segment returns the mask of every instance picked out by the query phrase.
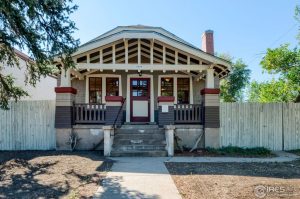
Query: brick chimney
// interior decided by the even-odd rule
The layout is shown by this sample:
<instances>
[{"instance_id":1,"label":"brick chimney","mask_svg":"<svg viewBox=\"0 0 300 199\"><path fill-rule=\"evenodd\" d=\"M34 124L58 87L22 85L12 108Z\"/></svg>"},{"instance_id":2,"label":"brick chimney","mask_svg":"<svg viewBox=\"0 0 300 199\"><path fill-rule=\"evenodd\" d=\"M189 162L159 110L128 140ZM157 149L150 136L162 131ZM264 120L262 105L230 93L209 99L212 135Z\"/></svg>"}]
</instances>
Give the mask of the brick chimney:
<instances>
[{"instance_id":1,"label":"brick chimney","mask_svg":"<svg viewBox=\"0 0 300 199\"><path fill-rule=\"evenodd\" d=\"M202 50L207 53L214 55L214 44L213 31L211 30L206 30L202 35Z\"/></svg>"}]
</instances>

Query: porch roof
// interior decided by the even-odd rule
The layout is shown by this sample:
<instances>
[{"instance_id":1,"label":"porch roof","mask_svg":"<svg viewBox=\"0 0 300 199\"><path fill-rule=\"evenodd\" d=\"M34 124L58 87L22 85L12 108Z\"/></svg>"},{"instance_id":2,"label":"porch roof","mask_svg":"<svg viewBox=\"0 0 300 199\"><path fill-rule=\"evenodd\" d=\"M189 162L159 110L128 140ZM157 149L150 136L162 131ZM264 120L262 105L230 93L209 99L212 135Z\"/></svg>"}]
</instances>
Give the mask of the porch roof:
<instances>
[{"instance_id":1,"label":"porch roof","mask_svg":"<svg viewBox=\"0 0 300 199\"><path fill-rule=\"evenodd\" d=\"M77 51L73 54L73 59L76 64L76 69L71 69L71 74L75 77L81 78L85 75L96 71L110 70L112 71L121 70L130 71L128 70L143 71L172 71L185 73L197 78L202 79L206 78L205 70L210 69L214 69L214 75L220 78L227 76L231 69L231 63L216 56L207 53L160 27L154 27L138 25L136 26L120 26L99 36L80 46Z\"/></svg>"}]
</instances>

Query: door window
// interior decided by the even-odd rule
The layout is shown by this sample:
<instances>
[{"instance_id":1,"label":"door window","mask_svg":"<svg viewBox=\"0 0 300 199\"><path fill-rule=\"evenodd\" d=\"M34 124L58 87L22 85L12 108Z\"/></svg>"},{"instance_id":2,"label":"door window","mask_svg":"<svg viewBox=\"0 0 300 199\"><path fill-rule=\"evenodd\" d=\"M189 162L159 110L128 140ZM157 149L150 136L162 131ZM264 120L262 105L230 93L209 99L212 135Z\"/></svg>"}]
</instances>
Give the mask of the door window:
<instances>
[{"instance_id":1,"label":"door window","mask_svg":"<svg viewBox=\"0 0 300 199\"><path fill-rule=\"evenodd\" d=\"M138 97L143 97L148 96L148 80L132 80L131 83L132 90L131 91L131 96Z\"/></svg>"}]
</instances>

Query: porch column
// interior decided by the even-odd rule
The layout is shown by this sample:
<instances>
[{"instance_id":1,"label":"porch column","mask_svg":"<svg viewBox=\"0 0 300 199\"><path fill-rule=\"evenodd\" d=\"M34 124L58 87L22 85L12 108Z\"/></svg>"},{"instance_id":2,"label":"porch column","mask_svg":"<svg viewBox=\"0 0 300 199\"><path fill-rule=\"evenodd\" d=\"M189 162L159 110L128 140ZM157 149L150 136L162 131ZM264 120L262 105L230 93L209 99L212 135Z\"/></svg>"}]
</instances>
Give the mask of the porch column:
<instances>
[{"instance_id":1,"label":"porch column","mask_svg":"<svg viewBox=\"0 0 300 199\"><path fill-rule=\"evenodd\" d=\"M123 110L120 110L124 99L122 96L107 96L105 97L106 105L106 120L105 124L108 125L113 125L117 117L116 125L118 126L121 126L123 121Z\"/></svg>"},{"instance_id":2,"label":"porch column","mask_svg":"<svg viewBox=\"0 0 300 199\"><path fill-rule=\"evenodd\" d=\"M57 87L55 88L56 96L56 104L55 117L56 139L56 149L59 150L70 150L70 146L67 143L69 139L69 137L72 131L73 119L73 105L77 91L77 90L71 87Z\"/></svg>"},{"instance_id":3,"label":"porch column","mask_svg":"<svg viewBox=\"0 0 300 199\"><path fill-rule=\"evenodd\" d=\"M219 133L220 125L220 113L219 109L220 101L219 97L220 89L214 88L206 88L200 91L203 97L204 119L203 125L204 123L205 143L205 147L219 148L220 146L220 131Z\"/></svg>"},{"instance_id":4,"label":"porch column","mask_svg":"<svg viewBox=\"0 0 300 199\"><path fill-rule=\"evenodd\" d=\"M158 102L158 125L160 126L169 125L173 125L174 123L174 103L175 97L173 96L161 96L157 98Z\"/></svg>"}]
</instances>

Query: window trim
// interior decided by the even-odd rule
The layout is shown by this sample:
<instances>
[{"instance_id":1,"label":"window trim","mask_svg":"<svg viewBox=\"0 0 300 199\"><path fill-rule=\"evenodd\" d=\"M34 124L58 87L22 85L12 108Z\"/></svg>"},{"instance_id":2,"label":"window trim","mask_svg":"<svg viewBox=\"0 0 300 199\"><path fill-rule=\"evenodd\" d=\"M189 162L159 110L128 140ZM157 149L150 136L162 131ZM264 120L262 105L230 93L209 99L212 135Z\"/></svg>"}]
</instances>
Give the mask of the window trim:
<instances>
[{"instance_id":1,"label":"window trim","mask_svg":"<svg viewBox=\"0 0 300 199\"><path fill-rule=\"evenodd\" d=\"M177 78L189 78L190 80L190 87L189 92L190 102L188 103L192 104L194 103L193 98L193 81L192 76L188 75L174 74L167 74L165 75L159 75L158 78L158 96L161 96L161 78L170 77L174 78L173 79L173 94L175 98L175 104L179 103L178 102L177 91Z\"/></svg>"},{"instance_id":2,"label":"window trim","mask_svg":"<svg viewBox=\"0 0 300 199\"><path fill-rule=\"evenodd\" d=\"M90 101L90 96L91 98L90 94L91 96L90 90L91 80L89 77L88 82L88 88L89 86L88 95L88 103L92 103ZM102 101L102 97L103 93L102 88L103 90L102 82L103 84L102 77L90 77L93 78L100 78L101 79L100 83L101 81L101 89L99 86L100 92L101 90L101 103ZM99 90L95 89L97 90L92 90L95 91L97 91L95 92L99 91ZM97 101L96 103L98 103Z\"/></svg>"},{"instance_id":3,"label":"window trim","mask_svg":"<svg viewBox=\"0 0 300 199\"><path fill-rule=\"evenodd\" d=\"M172 82L173 80L172 87L173 88L172 93L173 95L171 96L174 96L174 77L171 75L167 77L160 77L160 95L162 95L162 83L161 85L162 81L163 78L168 78L173 79Z\"/></svg>"},{"instance_id":4,"label":"window trim","mask_svg":"<svg viewBox=\"0 0 300 199\"><path fill-rule=\"evenodd\" d=\"M102 98L102 103L106 103L105 99L106 93L106 78L119 78L119 96L122 96L122 82L121 75L113 74L91 74L86 76L86 85L85 102L88 103L89 103L89 78L92 77L101 77L102 79L102 93L103 91Z\"/></svg>"}]
</instances>

